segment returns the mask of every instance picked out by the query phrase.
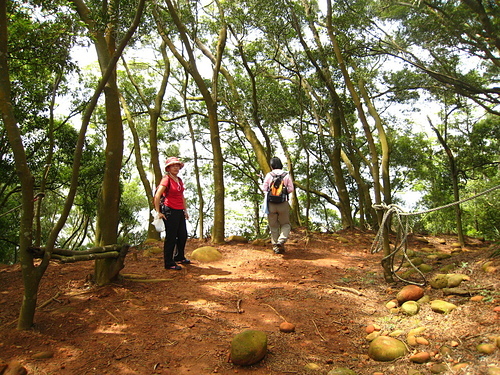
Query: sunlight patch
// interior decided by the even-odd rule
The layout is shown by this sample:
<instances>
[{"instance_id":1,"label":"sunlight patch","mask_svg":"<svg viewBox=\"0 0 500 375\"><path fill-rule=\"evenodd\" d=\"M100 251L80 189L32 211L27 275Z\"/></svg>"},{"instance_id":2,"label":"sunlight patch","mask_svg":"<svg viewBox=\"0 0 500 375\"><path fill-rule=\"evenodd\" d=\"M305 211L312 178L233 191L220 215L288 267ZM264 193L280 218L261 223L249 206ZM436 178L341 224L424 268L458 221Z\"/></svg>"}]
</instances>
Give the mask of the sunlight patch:
<instances>
[{"instance_id":1,"label":"sunlight patch","mask_svg":"<svg viewBox=\"0 0 500 375\"><path fill-rule=\"evenodd\" d=\"M94 331L95 333L112 334L124 334L125 329L129 328L129 326L125 324L113 324L109 326L103 326L99 327Z\"/></svg>"}]
</instances>

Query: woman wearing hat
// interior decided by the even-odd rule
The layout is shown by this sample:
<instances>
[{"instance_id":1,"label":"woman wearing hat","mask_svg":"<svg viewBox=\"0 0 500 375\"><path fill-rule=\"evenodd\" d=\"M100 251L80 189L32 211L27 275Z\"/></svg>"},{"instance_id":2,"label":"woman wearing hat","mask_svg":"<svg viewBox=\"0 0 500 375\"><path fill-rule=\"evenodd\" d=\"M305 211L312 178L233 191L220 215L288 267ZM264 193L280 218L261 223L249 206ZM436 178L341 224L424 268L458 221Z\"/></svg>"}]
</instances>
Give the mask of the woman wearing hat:
<instances>
[{"instance_id":1,"label":"woman wearing hat","mask_svg":"<svg viewBox=\"0 0 500 375\"><path fill-rule=\"evenodd\" d=\"M159 215L164 221L166 234L164 244L164 259L165 269L174 270L181 270L182 268L176 263L189 264L190 260L185 258L184 251L187 238L187 234L186 221L189 217L186 208L186 202L184 196L184 186L182 181L178 174L184 165L177 157L169 157L166 161L165 169L166 173L156 191L154 198L154 206ZM178 249L174 255L174 248Z\"/></svg>"}]
</instances>

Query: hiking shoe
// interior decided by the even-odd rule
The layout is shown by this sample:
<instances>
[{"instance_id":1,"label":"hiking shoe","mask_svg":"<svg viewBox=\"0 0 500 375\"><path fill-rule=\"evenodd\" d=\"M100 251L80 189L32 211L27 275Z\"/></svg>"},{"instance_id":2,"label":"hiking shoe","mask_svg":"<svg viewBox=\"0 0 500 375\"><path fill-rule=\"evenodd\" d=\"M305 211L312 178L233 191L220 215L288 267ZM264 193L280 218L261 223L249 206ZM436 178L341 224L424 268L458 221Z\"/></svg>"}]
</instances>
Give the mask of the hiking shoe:
<instances>
[{"instance_id":1,"label":"hiking shoe","mask_svg":"<svg viewBox=\"0 0 500 375\"><path fill-rule=\"evenodd\" d=\"M165 267L167 270L182 270L182 267L181 267L176 264L173 264L175 265L172 265Z\"/></svg>"},{"instance_id":2,"label":"hiking shoe","mask_svg":"<svg viewBox=\"0 0 500 375\"><path fill-rule=\"evenodd\" d=\"M274 244L273 246L273 250L275 254L281 254L285 252L284 250L284 246L281 244Z\"/></svg>"}]
</instances>

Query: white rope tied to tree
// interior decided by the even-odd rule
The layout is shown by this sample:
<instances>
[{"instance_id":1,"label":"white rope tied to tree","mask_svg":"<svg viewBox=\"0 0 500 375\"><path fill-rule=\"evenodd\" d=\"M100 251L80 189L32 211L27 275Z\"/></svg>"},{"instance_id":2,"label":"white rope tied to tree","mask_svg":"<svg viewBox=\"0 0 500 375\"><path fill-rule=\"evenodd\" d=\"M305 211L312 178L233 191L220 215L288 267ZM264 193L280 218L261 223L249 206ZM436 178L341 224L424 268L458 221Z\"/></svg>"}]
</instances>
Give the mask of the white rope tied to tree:
<instances>
[{"instance_id":1,"label":"white rope tied to tree","mask_svg":"<svg viewBox=\"0 0 500 375\"><path fill-rule=\"evenodd\" d=\"M442 206L424 211L411 213L406 212L397 205L390 205L382 204L372 205L375 210L384 210L384 214L377 233L371 248L371 254L376 253L383 249L383 232L388 220L394 215L397 222L396 231L396 238L393 251L382 259L382 264L389 259L391 260L391 273L398 279L407 283L423 286L426 282L425 277L421 271L413 264L407 254L407 241L409 222L408 217L425 214L443 209L463 203L489 193L500 188L500 185L498 185L471 197ZM403 279L397 273L401 267L405 258L414 270L418 271L423 280L422 284ZM400 265L394 270L394 264L395 254L401 250L403 254ZM402 217L406 222L403 223Z\"/></svg>"}]
</instances>

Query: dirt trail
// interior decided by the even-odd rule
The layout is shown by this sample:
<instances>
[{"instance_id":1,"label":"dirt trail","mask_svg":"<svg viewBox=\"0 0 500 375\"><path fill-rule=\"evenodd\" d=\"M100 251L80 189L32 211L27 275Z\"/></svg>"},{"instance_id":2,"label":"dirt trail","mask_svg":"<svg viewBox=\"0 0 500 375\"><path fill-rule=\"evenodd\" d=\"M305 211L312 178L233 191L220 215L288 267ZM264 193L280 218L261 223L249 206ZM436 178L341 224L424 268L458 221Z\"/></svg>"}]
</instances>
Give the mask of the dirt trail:
<instances>
[{"instance_id":1,"label":"dirt trail","mask_svg":"<svg viewBox=\"0 0 500 375\"><path fill-rule=\"evenodd\" d=\"M32 331L20 332L14 328L23 292L19 266L0 267L0 362L16 359L32 374L84 375L89 374L250 374L254 375L325 374L335 366L349 367L361 375L370 375L377 371L386 374L403 375L410 368L418 369L423 374L430 374L429 365L411 364L407 357L391 363L377 363L367 356L366 325L376 323L387 333L399 328L406 331L420 325L427 326L426 337L431 344L416 349L435 353L440 346L457 343L448 359L434 356L431 363L470 363L460 374L486 374L486 367L500 363L500 350L489 356L479 356L474 347L482 340L500 333L498 316L492 310L500 304L498 273L485 273L481 266L487 260L489 244L471 240L466 250L448 259L431 261L435 269L453 263L458 267L453 272L465 272L471 277L468 286L474 293L485 297L481 302L472 302L469 297L443 296L441 291L426 289L432 299L443 298L460 306L447 316L436 315L425 305L417 317L410 318L388 312L385 305L405 283L387 284L382 276L380 262L382 254L370 254L374 234L352 231L335 234L314 234L306 239L301 231L294 231L285 255L276 255L267 247L230 243L217 247L223 255L222 260L211 263L194 262L179 271L163 270L162 255L145 256L145 248L133 249L122 272L130 277L115 284L99 288L93 286L87 281L93 267L92 261L63 265L54 262L49 268L40 288L39 304L48 303L36 313L36 325ZM248 328L262 330L268 334L268 354L262 362L249 367L234 366L228 359L230 341L234 335ZM413 238L409 247L414 250L451 252L452 238ZM292 333L281 333L278 328L283 321L294 323L297 329ZM205 243L189 240L187 254ZM317 370L306 370L307 364L316 364ZM51 358L33 359L45 352ZM500 268L500 259L495 258L492 265Z\"/></svg>"}]
</instances>

